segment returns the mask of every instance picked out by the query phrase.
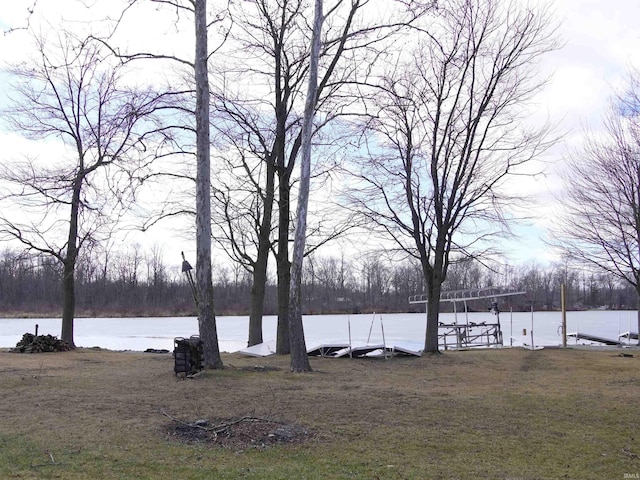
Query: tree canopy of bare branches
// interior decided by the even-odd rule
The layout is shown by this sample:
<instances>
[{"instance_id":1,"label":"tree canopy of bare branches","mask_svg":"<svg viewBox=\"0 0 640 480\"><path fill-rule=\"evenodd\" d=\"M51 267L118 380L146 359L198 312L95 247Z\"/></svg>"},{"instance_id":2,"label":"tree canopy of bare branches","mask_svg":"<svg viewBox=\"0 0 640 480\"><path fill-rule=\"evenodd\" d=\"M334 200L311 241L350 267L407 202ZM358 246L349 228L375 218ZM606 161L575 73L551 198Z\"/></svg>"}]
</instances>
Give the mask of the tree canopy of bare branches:
<instances>
[{"instance_id":1,"label":"tree canopy of bare branches","mask_svg":"<svg viewBox=\"0 0 640 480\"><path fill-rule=\"evenodd\" d=\"M167 129L178 133L172 149L163 153L163 157L175 159L186 157L195 157L195 179L190 168L179 171L174 163L169 171L157 171L147 178L195 181L195 195L189 198L195 201L195 208L178 208L161 201L161 212L154 215L153 223L166 216L172 217L186 213L195 213L196 261L196 297L199 331L204 347L204 365L210 368L223 368L223 363L219 351L213 289L211 207L211 134L209 68L212 52L209 47L209 38L212 31L220 33L220 42L224 43L228 27L225 22L228 5L216 5L208 10L207 0L152 0L158 7L156 12L159 18L164 18L159 14L167 10L175 12L174 26L179 34L183 34L181 27L186 18L193 29L194 37L192 55L173 51L124 51L117 45L118 31L127 20L124 12L118 19L108 38L100 40L119 58L127 64L140 60L160 62L187 69L188 73L184 79L188 86L182 88L168 87L177 100L172 105L174 122ZM124 11L131 15L134 6L145 7L145 2L131 0Z\"/></svg>"},{"instance_id":2,"label":"tree canopy of bare branches","mask_svg":"<svg viewBox=\"0 0 640 480\"><path fill-rule=\"evenodd\" d=\"M564 173L564 194L561 200L563 209L556 225L552 230L555 238L554 242L564 250L569 258L614 275L631 285L638 294L638 303L640 307L640 73L636 71L629 74L626 89L613 98L605 119L603 132L590 134L581 150L571 155ZM640 329L640 309L638 315L638 326Z\"/></svg>"},{"instance_id":3,"label":"tree canopy of bare branches","mask_svg":"<svg viewBox=\"0 0 640 480\"><path fill-rule=\"evenodd\" d=\"M101 44L62 31L47 38L34 35L38 58L13 67L11 73L14 80L13 103L3 114L17 133L31 140L46 141L56 139L50 144L59 146L36 158L5 160L0 176L5 182L0 198L4 206L0 224L1 238L18 240L25 248L54 256L63 266L62 339L74 346L73 329L75 306L74 274L79 251L84 245L104 240L132 200L137 186L136 179L148 159L147 145L162 143L164 136L158 134L157 112L165 106L164 97L148 89L143 90L123 86L123 66L111 61Z\"/></svg>"},{"instance_id":4,"label":"tree canopy of bare branches","mask_svg":"<svg viewBox=\"0 0 640 480\"><path fill-rule=\"evenodd\" d=\"M230 9L235 24L226 48L228 61L218 68L215 83L217 87L214 104L221 120L218 131L235 156L235 170L248 178L257 195L250 199L245 190L219 192L227 221L224 241L232 248L234 257L240 259L252 270L255 281L252 297L249 344L261 339L260 324L268 255L274 246L277 267L279 315L277 341L277 353L289 353L288 317L290 285L290 237L292 221L292 192L295 182L294 168L302 146L302 113L304 102L304 86L309 74L312 15L312 2L305 0L282 1L262 0L235 4ZM332 2L328 5L319 57L319 81L314 103L315 112L314 137L334 119L349 113L354 97L346 94L352 85L366 78L371 67L383 54L392 37L426 12L430 2L414 2L409 8L405 2L383 2L352 0ZM320 215L309 219L317 224L309 230L316 232L316 245L339 234L349 227L348 222L335 227L337 215L333 215L334 222L328 232L318 236ZM237 230L233 236L230 231L239 224L239 219L250 225L254 246L247 244L248 237ZM376 7L383 3L386 7L384 16ZM329 140L334 146L338 143L335 136Z\"/></svg>"},{"instance_id":5,"label":"tree canopy of bare branches","mask_svg":"<svg viewBox=\"0 0 640 480\"><path fill-rule=\"evenodd\" d=\"M385 76L379 80L366 104L370 116L365 126L372 133L366 134L368 152L357 173L360 185L352 199L359 210L392 239L401 251L419 260L422 266L428 297L428 312L425 352L437 352L439 297L451 261L454 255L478 255L492 237L505 228L505 208L516 199L500 187L550 145L546 127L527 127L524 108L545 82L536 76L535 65L540 56L555 47L552 25L545 9L536 9L501 0L455 0L438 6L420 34L415 36L416 48L401 52Z\"/></svg>"}]
</instances>

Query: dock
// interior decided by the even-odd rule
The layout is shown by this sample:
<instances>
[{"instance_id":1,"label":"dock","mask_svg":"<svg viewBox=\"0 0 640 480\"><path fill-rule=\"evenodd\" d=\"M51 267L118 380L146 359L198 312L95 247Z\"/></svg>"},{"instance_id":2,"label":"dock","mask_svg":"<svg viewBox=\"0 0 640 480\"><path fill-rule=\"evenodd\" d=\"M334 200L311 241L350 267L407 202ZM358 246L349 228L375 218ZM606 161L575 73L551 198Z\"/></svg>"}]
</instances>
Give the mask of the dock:
<instances>
[{"instance_id":1,"label":"dock","mask_svg":"<svg viewBox=\"0 0 640 480\"><path fill-rule=\"evenodd\" d=\"M336 358L342 358L346 357L353 358L359 358L371 356L380 356L389 357L402 355L417 356L422 356L423 345L418 342L396 342L392 345L378 344L358 344L354 345L344 344L326 344L308 349L307 355Z\"/></svg>"},{"instance_id":2,"label":"dock","mask_svg":"<svg viewBox=\"0 0 640 480\"><path fill-rule=\"evenodd\" d=\"M334 357L340 352L350 347L349 343L324 343L326 344L317 345L313 347L307 349L307 354L311 356L330 357Z\"/></svg>"},{"instance_id":3,"label":"dock","mask_svg":"<svg viewBox=\"0 0 640 480\"><path fill-rule=\"evenodd\" d=\"M567 334L567 337L573 337L579 340L584 340L596 342L601 343L605 345L616 346L622 346L626 344L618 340L612 339L593 334L577 332Z\"/></svg>"}]
</instances>

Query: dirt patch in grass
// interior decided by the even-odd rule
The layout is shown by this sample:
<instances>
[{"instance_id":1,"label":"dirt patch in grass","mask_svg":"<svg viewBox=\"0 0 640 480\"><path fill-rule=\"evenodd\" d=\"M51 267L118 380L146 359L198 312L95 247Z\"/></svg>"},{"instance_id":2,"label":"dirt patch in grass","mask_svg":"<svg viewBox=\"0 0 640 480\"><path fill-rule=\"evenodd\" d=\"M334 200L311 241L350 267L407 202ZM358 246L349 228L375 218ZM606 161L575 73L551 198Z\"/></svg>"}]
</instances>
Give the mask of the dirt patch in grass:
<instances>
[{"instance_id":1,"label":"dirt patch in grass","mask_svg":"<svg viewBox=\"0 0 640 480\"><path fill-rule=\"evenodd\" d=\"M191 443L213 445L236 450L243 450L247 448L264 448L275 445L284 444L300 443L310 438L310 432L298 425L275 421L276 420L248 416L232 419L216 419L212 421L202 419L188 422L172 418L172 422L166 429L168 437L186 443Z\"/></svg>"},{"instance_id":2,"label":"dirt patch in grass","mask_svg":"<svg viewBox=\"0 0 640 480\"><path fill-rule=\"evenodd\" d=\"M312 374L290 374L288 357L255 358L224 354L225 370L208 370L192 379L174 376L172 355L88 350L41 354L0 353L0 478L303 478L485 478L489 479L616 478L640 472L640 408L640 351L624 350L634 357L623 357L615 350L546 349L538 351L505 349L452 352L420 358L366 359L311 359Z\"/></svg>"}]
</instances>

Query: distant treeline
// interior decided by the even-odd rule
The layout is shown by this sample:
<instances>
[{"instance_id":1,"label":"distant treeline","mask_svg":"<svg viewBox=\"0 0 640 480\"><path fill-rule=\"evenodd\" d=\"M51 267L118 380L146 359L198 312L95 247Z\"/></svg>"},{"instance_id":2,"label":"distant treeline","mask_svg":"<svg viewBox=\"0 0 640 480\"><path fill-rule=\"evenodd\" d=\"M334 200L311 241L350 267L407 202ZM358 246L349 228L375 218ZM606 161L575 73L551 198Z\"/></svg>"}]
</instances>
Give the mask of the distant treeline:
<instances>
[{"instance_id":1,"label":"distant treeline","mask_svg":"<svg viewBox=\"0 0 640 480\"><path fill-rule=\"evenodd\" d=\"M159 251L144 252L136 246L131 252L114 255L102 254L80 259L76 272L77 316L175 316L196 314L193 297L185 276L179 268L166 266ZM408 297L425 291L420 267L407 262L391 262L378 255L366 255L357 259L338 257L307 257L303 285L305 313L408 312L422 311L423 307L409 304ZM565 283L569 310L604 308L609 309L636 309L636 299L634 291L609 274L601 274L572 269L562 265L528 265L506 268L499 274L471 259L452 264L445 286L447 290L503 285L526 291L526 295L500 299L500 309L529 310L552 310L560 308L560 285ZM61 309L61 265L50 257L20 253L7 250L0 253L0 314L6 316L59 316ZM219 315L248 315L252 276L239 267L214 266L216 310ZM276 288L273 278L267 288L265 314L276 314ZM485 300L468 303L471 310L482 311L488 309L490 303ZM442 304L442 311L451 310L451 304Z\"/></svg>"}]
</instances>

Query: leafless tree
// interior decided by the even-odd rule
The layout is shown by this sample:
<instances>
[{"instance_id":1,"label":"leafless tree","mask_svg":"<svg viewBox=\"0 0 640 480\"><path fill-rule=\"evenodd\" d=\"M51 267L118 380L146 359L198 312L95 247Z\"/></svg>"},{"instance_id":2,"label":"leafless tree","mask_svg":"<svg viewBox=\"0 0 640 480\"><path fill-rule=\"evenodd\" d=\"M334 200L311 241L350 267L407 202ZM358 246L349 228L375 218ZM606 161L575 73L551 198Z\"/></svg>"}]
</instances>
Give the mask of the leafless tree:
<instances>
[{"instance_id":1,"label":"leafless tree","mask_svg":"<svg viewBox=\"0 0 640 480\"><path fill-rule=\"evenodd\" d=\"M224 24L227 6L215 5L214 13L208 12L206 0L150 0L160 8L164 7L175 12L175 29L180 31L183 19L188 17L195 33L194 54L192 59L182 57L172 52L124 52L115 45L118 30L126 19L124 13L118 20L108 39L102 41L121 59L127 63L136 60L148 60L163 61L186 68L190 76L188 88L170 90L176 100L173 105L175 111L183 114L188 118L184 125L178 121L166 128L187 132L174 146L174 150L163 153L166 157L195 155L196 167L195 184L195 212L191 209L161 213L158 217L173 216L186 212L195 213L196 251L196 284L199 333L204 345L205 366L211 368L223 368L218 342L212 278L211 179L210 100L209 71L210 53L209 46L209 33L216 27L221 27L221 42L223 43L227 28ZM185 173L161 171L153 174L154 178L190 179ZM190 134L195 134L195 152L191 149L193 141L184 139ZM127 6L127 11L144 2L133 0ZM196 101L191 103L184 98L193 93Z\"/></svg>"},{"instance_id":2,"label":"leafless tree","mask_svg":"<svg viewBox=\"0 0 640 480\"><path fill-rule=\"evenodd\" d=\"M144 260L146 268L146 280L154 287L161 289L168 279L166 268L163 262L164 250L160 244L155 243L150 250L145 256Z\"/></svg>"},{"instance_id":3,"label":"leafless tree","mask_svg":"<svg viewBox=\"0 0 640 480\"><path fill-rule=\"evenodd\" d=\"M214 157L214 174L219 179L212 191L214 238L224 249L228 256L252 275L248 345L254 345L262 342L262 320L268 272L268 261L276 246L274 234L277 230L277 209L274 213L276 194L276 177L274 145L270 139L273 132L272 116L255 106L253 101L239 99L230 92L221 92L214 102L216 121L213 125L217 133L214 142L218 150ZM305 257L351 229L353 224L348 215L340 215L326 192L331 192L331 176L329 172L335 158L339 156L341 147L338 137L328 134L324 136L318 133L314 136L317 147L311 177L310 196L321 195L325 198L322 209L315 209L308 223ZM296 116L292 128L296 129L298 120ZM322 145L323 139L332 145Z\"/></svg>"},{"instance_id":4,"label":"leafless tree","mask_svg":"<svg viewBox=\"0 0 640 480\"><path fill-rule=\"evenodd\" d=\"M0 195L4 206L0 224L1 238L17 240L27 248L54 256L63 265L62 340L74 345L73 328L76 302L75 287L75 269L80 249L89 243L102 241L133 199L137 173L148 158L147 145L156 143L157 124L154 115L164 104L163 96L152 91L123 87L124 67L110 60L100 44L63 31L47 38L34 36L39 59L13 67L11 73L16 82L13 91L13 103L3 114L17 133L29 139L51 141L50 146L63 145L60 149L52 148L48 154L22 161L4 161L1 176L7 186Z\"/></svg>"},{"instance_id":5,"label":"leafless tree","mask_svg":"<svg viewBox=\"0 0 640 480\"><path fill-rule=\"evenodd\" d=\"M291 351L291 370L295 372L311 371L306 349L302 319L301 292L304 253L306 236L311 170L311 156L313 129L313 124L318 86L318 69L320 50L322 26L324 21L323 6L323 0L315 0L315 5L311 51L309 59L309 80L303 118L302 135L302 156L300 164L300 185L298 199L294 246L291 273L289 312L289 327Z\"/></svg>"},{"instance_id":6,"label":"leafless tree","mask_svg":"<svg viewBox=\"0 0 640 480\"><path fill-rule=\"evenodd\" d=\"M277 353L289 353L288 317L290 278L290 237L292 221L292 193L295 163L302 146L302 108L304 101L304 85L308 75L311 14L310 2L306 0L289 0L280 2L262 0L237 4L231 9L237 31L231 35L229 60L221 69L217 105L233 126L223 125L227 132L234 132L236 136L234 148L244 143L243 151L262 160L259 202L263 202L258 228L256 255L253 259L255 290L260 291L258 278L266 278L265 271L270 247L275 244L278 284L278 320ZM353 96L348 99L344 91L367 76L371 67L383 54L381 45L390 42L390 37L428 11L427 2L386 2L384 12L393 12L385 17L372 1L350 0L333 2L326 10L332 13L327 16L320 53L320 70L315 107L316 111L315 138L335 118L348 112ZM277 220L276 242L270 235ZM257 321L261 316L256 309L252 316ZM272 201L277 203L277 214L273 211ZM252 300L259 308L260 302L257 297Z\"/></svg>"},{"instance_id":7,"label":"leafless tree","mask_svg":"<svg viewBox=\"0 0 640 480\"><path fill-rule=\"evenodd\" d=\"M194 79L196 91L195 117L196 121L196 159L197 169L196 192L196 282L198 293L198 319L200 336L204 344L205 365L212 368L223 368L219 350L214 303L211 256L211 196L210 119L210 97L208 67L209 56L208 39L207 0L192 0L195 29Z\"/></svg>"},{"instance_id":8,"label":"leafless tree","mask_svg":"<svg viewBox=\"0 0 640 480\"><path fill-rule=\"evenodd\" d=\"M423 290L424 278L418 261L399 262L372 255L360 265L344 258L313 256L305 257L303 282L304 306L307 311L326 314L364 312L398 312L407 310L407 296ZM77 312L92 316L118 316L162 315L171 312L176 315L191 314L193 307L191 291L184 276L179 271L159 265L158 269L167 273L163 280L157 281L151 276L140 275L135 283L130 281L130 276L120 271L120 255L131 264L133 252L119 251L105 269L103 244L89 249L86 243L80 253L76 267ZM510 274L510 285L527 291L527 295L512 298L507 305L517 311L558 309L560 303L559 285L564 284L568 308L572 310L608 306L612 309L625 309L636 304L637 295L635 289L612 274L592 274L593 269L579 269L568 262L540 265L533 264L514 266ZM59 300L62 265L54 258L40 253L6 249L0 251L0 316L15 316L52 315ZM221 273L214 278L217 311L227 315L246 314L245 300L250 286L249 277L234 277L247 272L236 265L234 272L214 263L214 270ZM445 287L453 289L475 284L483 286L498 285L491 282L492 271L485 269L478 273L479 262L472 260L451 265ZM488 304L479 302L469 307L484 309ZM142 253L145 259L154 253L155 249ZM275 311L275 301L269 308Z\"/></svg>"},{"instance_id":9,"label":"leafless tree","mask_svg":"<svg viewBox=\"0 0 640 480\"><path fill-rule=\"evenodd\" d=\"M373 133L368 136L369 155L358 172L362 187L354 200L359 210L382 229L401 251L419 260L425 277L428 315L425 343L425 352L438 352L438 322L440 293L452 256L475 256L489 238L505 227L504 207L517 200L500 188L549 145L546 128L527 127L526 110L533 96L545 83L537 77L536 62L540 56L554 47L553 27L546 9L536 9L501 0L455 0L439 4L422 33L414 36L416 45L410 54L403 50L366 105L372 116L366 126Z\"/></svg>"},{"instance_id":10,"label":"leafless tree","mask_svg":"<svg viewBox=\"0 0 640 480\"><path fill-rule=\"evenodd\" d=\"M610 273L631 285L638 294L638 326L640 330L640 73L634 71L628 75L627 87L622 93L614 97L604 122L604 131L590 134L585 141L582 150L572 155L564 174L564 194L561 198L563 211L552 231L555 238L554 243L563 248L568 258L601 271Z\"/></svg>"},{"instance_id":11,"label":"leafless tree","mask_svg":"<svg viewBox=\"0 0 640 480\"><path fill-rule=\"evenodd\" d=\"M233 100L224 94L213 103L219 121L215 124L218 144L229 145L225 152L217 155L216 171L220 180L213 190L212 205L214 212L212 220L217 228L214 232L214 237L224 249L226 254L252 275L250 299L248 346L262 343L262 321L267 280L269 255L273 246L275 182L275 167L269 139L264 137L271 130L268 120L238 99Z\"/></svg>"}]
</instances>

